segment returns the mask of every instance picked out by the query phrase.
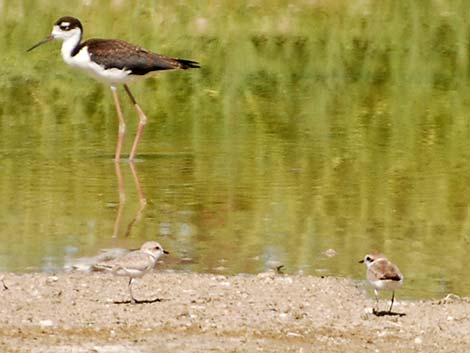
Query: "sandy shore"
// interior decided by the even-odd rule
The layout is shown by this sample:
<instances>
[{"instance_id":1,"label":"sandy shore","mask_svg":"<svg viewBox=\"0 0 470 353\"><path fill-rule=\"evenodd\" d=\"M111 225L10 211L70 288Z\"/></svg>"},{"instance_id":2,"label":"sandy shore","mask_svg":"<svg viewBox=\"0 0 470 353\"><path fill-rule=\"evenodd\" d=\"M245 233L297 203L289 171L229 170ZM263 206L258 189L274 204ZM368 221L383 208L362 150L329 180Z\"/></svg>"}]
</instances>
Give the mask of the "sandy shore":
<instances>
[{"instance_id":1,"label":"sandy shore","mask_svg":"<svg viewBox=\"0 0 470 353\"><path fill-rule=\"evenodd\" d=\"M128 303L127 279L101 273L17 274L4 273L4 281L9 289L0 288L0 352L258 352L470 352L470 298L459 298L452 296L442 300L428 301L405 301L398 298L394 311L407 314L403 316L375 316L370 312L375 300L366 285L345 279L278 275L267 273L256 275L220 276L216 275L163 273L156 272L146 276L134 284L134 296L147 302L133 305ZM384 299L381 304L385 310L389 302Z\"/></svg>"}]
</instances>

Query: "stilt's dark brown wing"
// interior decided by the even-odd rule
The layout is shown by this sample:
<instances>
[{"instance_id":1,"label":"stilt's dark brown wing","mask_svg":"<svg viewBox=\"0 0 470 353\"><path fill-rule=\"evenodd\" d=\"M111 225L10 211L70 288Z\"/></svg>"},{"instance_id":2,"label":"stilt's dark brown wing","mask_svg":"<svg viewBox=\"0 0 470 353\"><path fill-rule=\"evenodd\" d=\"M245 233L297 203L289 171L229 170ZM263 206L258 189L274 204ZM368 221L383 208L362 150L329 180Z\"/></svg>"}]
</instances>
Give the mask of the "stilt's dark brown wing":
<instances>
[{"instance_id":1,"label":"stilt's dark brown wing","mask_svg":"<svg viewBox=\"0 0 470 353\"><path fill-rule=\"evenodd\" d=\"M178 69L199 68L199 64L195 61L173 58L156 54L138 46L119 40L91 39L81 44L74 52L73 55L79 52L83 47L87 47L92 60L106 69L114 68L130 70L132 75L144 75L153 71Z\"/></svg>"}]
</instances>

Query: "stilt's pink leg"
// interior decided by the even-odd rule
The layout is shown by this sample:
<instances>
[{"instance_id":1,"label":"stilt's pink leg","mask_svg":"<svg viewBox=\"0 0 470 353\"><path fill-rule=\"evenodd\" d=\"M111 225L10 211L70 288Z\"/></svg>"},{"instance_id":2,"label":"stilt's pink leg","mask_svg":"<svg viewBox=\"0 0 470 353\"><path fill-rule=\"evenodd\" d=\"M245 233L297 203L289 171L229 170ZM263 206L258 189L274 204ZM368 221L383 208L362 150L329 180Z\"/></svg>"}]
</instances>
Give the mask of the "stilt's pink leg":
<instances>
[{"instance_id":1,"label":"stilt's pink leg","mask_svg":"<svg viewBox=\"0 0 470 353\"><path fill-rule=\"evenodd\" d=\"M129 159L131 161L133 160L136 154L138 145L142 136L143 131L145 126L147 122L147 118L145 114L139 105L136 101L126 84L124 84L124 87L131 100L134 105L137 112L139 116L139 124L135 138L133 144Z\"/></svg>"},{"instance_id":2,"label":"stilt's pink leg","mask_svg":"<svg viewBox=\"0 0 470 353\"><path fill-rule=\"evenodd\" d=\"M115 86L111 86L111 90L112 92L115 105L119 121L118 141L117 144L115 155L115 160L117 163L120 159L121 152L125 133L126 127L119 101Z\"/></svg>"}]
</instances>

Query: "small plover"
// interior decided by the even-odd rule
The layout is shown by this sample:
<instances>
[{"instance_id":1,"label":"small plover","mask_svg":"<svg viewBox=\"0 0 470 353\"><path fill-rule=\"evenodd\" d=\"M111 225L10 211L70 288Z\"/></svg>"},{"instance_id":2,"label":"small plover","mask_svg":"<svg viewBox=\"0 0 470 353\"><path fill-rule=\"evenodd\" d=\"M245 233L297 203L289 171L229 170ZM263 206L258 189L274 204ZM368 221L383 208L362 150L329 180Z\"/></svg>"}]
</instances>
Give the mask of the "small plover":
<instances>
[{"instance_id":1,"label":"small plover","mask_svg":"<svg viewBox=\"0 0 470 353\"><path fill-rule=\"evenodd\" d=\"M137 301L134 297L132 291L132 284L135 278L139 278L143 276L147 273L153 270L159 258L164 254L168 254L168 251L164 250L159 243L152 241L147 241L141 246L140 250L131 251L123 256L113 260L101 263L95 264L94 268L98 270L105 270L109 271L115 275L129 277L129 281L128 286L132 304L136 303Z\"/></svg>"},{"instance_id":2,"label":"small plover","mask_svg":"<svg viewBox=\"0 0 470 353\"><path fill-rule=\"evenodd\" d=\"M367 267L366 275L367 279L374 289L376 299L377 309L379 304L378 293L379 290L385 290L393 292L391 300L391 304L388 312L391 313L394 301L395 290L403 284L403 280L404 278L397 266L391 262L382 254L367 254L363 260L359 261L360 263L364 263Z\"/></svg>"}]
</instances>

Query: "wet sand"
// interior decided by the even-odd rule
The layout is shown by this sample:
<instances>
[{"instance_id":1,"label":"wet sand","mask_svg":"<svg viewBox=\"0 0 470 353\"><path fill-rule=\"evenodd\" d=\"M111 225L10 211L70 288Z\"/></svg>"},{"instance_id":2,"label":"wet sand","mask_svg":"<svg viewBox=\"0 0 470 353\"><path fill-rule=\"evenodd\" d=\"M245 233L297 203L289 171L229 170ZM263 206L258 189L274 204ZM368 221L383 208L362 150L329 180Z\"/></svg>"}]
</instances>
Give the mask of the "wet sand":
<instances>
[{"instance_id":1,"label":"wet sand","mask_svg":"<svg viewBox=\"0 0 470 353\"><path fill-rule=\"evenodd\" d=\"M7 273L3 274L7 289L0 288L0 352L258 352L470 352L470 298L460 298L451 295L441 300L413 301L401 300L399 290L393 312L407 314L403 316L377 316L370 312L375 303L372 292L365 283L346 279L268 274L225 276L207 274L167 273L154 272L135 282L133 292L143 303L130 305L126 279L103 273L17 274ZM390 293L382 293L381 308L388 308Z\"/></svg>"}]
</instances>

